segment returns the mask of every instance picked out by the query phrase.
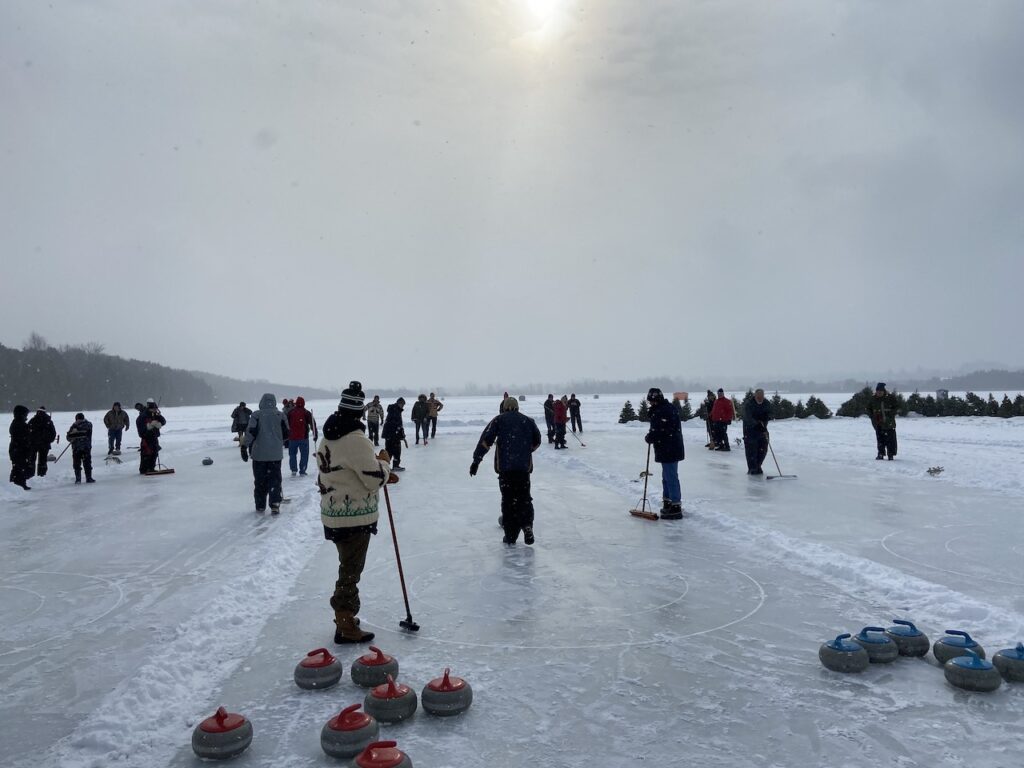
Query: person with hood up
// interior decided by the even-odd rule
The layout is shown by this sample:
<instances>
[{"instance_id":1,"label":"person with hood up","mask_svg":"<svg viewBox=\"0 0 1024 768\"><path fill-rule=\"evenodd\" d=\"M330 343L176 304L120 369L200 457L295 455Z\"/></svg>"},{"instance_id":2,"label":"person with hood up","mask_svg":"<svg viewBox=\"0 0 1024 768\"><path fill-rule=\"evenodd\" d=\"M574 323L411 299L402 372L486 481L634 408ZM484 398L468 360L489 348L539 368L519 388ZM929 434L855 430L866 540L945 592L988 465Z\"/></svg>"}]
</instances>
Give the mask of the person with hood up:
<instances>
[{"instance_id":1,"label":"person with hood up","mask_svg":"<svg viewBox=\"0 0 1024 768\"><path fill-rule=\"evenodd\" d=\"M503 543L510 545L515 544L521 530L524 535L524 541L528 546L534 543L534 508L532 503L530 475L533 469L532 454L542 443L541 433L533 419L519 412L519 403L514 397L505 399L502 412L488 423L473 454L473 460L469 470L470 476L475 476L482 460L492 445L496 445L494 462L501 494L501 523L504 530Z\"/></svg>"},{"instance_id":2,"label":"person with hood up","mask_svg":"<svg viewBox=\"0 0 1024 768\"><path fill-rule=\"evenodd\" d=\"M558 400L554 401L553 405L554 437L556 449L567 449L566 438L566 428L568 421L568 398L564 395Z\"/></svg>"},{"instance_id":3,"label":"person with hood up","mask_svg":"<svg viewBox=\"0 0 1024 768\"><path fill-rule=\"evenodd\" d=\"M55 441L59 443L55 427L49 414L44 406L39 406L36 413L28 422L31 438L31 443L33 451L33 462L35 466L35 474L40 477L44 477L48 469L48 459L51 446Z\"/></svg>"},{"instance_id":4,"label":"person with hood up","mask_svg":"<svg viewBox=\"0 0 1024 768\"><path fill-rule=\"evenodd\" d=\"M375 457L371 442L364 434L365 427L361 421L364 410L364 395L360 381L352 381L342 393L337 411L328 418L323 426L323 439L317 448L316 457L319 470L318 485L321 496L320 510L325 539L333 542L337 549L339 561L338 576L330 602L336 627L334 639L335 644L364 643L373 639L375 634L361 630L357 616L361 607L358 586L365 563L370 537L377 533L379 491L385 484L398 482L399 477L390 470L386 451Z\"/></svg>"},{"instance_id":5,"label":"person with hood up","mask_svg":"<svg viewBox=\"0 0 1024 768\"><path fill-rule=\"evenodd\" d=\"M554 416L555 402L552 394L550 392L543 404L547 433L548 444L555 442L555 425Z\"/></svg>"},{"instance_id":6,"label":"person with hood up","mask_svg":"<svg viewBox=\"0 0 1024 768\"><path fill-rule=\"evenodd\" d=\"M26 481L32 477L34 454L31 438L31 434L27 418L30 410L22 405L16 405L13 409L13 419L9 428L10 441L9 446L9 456L11 463L9 481L26 491L31 490Z\"/></svg>"},{"instance_id":7,"label":"person with hood up","mask_svg":"<svg viewBox=\"0 0 1024 768\"><path fill-rule=\"evenodd\" d=\"M301 476L306 476L309 456L309 436L312 431L314 443L319 439L318 428L311 411L305 408L305 399L300 396L296 398L294 408L286 415L289 427L288 436L289 465L292 477L296 477L296 471Z\"/></svg>"},{"instance_id":8,"label":"person with hood up","mask_svg":"<svg viewBox=\"0 0 1024 768\"><path fill-rule=\"evenodd\" d=\"M91 445L93 428L92 423L87 420L83 413L77 413L74 422L66 434L66 438L71 447L75 484L81 484L83 468L85 473L86 483L95 483L92 476Z\"/></svg>"},{"instance_id":9,"label":"person with hood up","mask_svg":"<svg viewBox=\"0 0 1024 768\"><path fill-rule=\"evenodd\" d=\"M411 418L415 426L416 445L420 443L420 434L422 429L423 441L424 446L428 444L428 425L427 416L428 408L426 395L420 394L412 407L411 414Z\"/></svg>"},{"instance_id":10,"label":"person with hood up","mask_svg":"<svg viewBox=\"0 0 1024 768\"><path fill-rule=\"evenodd\" d=\"M252 411L247 406L243 400L231 413L232 424L231 425L231 431L236 435L235 439L239 442L241 457L244 462L248 462L249 458L245 437Z\"/></svg>"},{"instance_id":11,"label":"person with hood up","mask_svg":"<svg viewBox=\"0 0 1024 768\"><path fill-rule=\"evenodd\" d=\"M255 507L257 512L265 512L269 496L271 514L279 514L282 497L282 485L281 468L284 452L284 444L287 439L289 427L285 416L276 406L277 402L274 394L266 393L261 397L258 410L251 415L245 438L252 461Z\"/></svg>"},{"instance_id":12,"label":"person with hood up","mask_svg":"<svg viewBox=\"0 0 1024 768\"><path fill-rule=\"evenodd\" d=\"M379 395L375 395L371 403L365 407L365 415L368 433L368 437L373 443L375 447L379 447L380 431L381 424L384 420L384 410L381 404Z\"/></svg>"},{"instance_id":13,"label":"person with hood up","mask_svg":"<svg viewBox=\"0 0 1024 768\"><path fill-rule=\"evenodd\" d=\"M430 438L434 439L436 435L437 418L440 411L444 408L444 404L436 398L435 393L431 392L426 402L427 413L426 417L430 427ZM424 437L426 437L426 432L424 429Z\"/></svg>"},{"instance_id":14,"label":"person with hood up","mask_svg":"<svg viewBox=\"0 0 1024 768\"><path fill-rule=\"evenodd\" d=\"M104 415L103 422L108 434L108 456L116 456L121 454L122 435L124 430L130 428L131 422L127 413L123 410L120 402L114 402L111 409Z\"/></svg>"},{"instance_id":15,"label":"person with hood up","mask_svg":"<svg viewBox=\"0 0 1024 768\"><path fill-rule=\"evenodd\" d=\"M154 399L148 398L145 406L137 402L135 407L139 414L136 420L136 427L140 440L140 463L139 470L140 474L146 474L155 470L157 466L158 456L161 449L159 441L160 429L166 424L166 420L160 412L158 405Z\"/></svg>"},{"instance_id":16,"label":"person with hood up","mask_svg":"<svg viewBox=\"0 0 1024 768\"><path fill-rule=\"evenodd\" d=\"M402 444L405 439L405 435L402 417L402 414L406 400L400 396L396 402L387 407L387 415L384 422L381 435L385 442L385 449L391 459L393 471L405 471L400 465L402 449Z\"/></svg>"},{"instance_id":17,"label":"person with hood up","mask_svg":"<svg viewBox=\"0 0 1024 768\"><path fill-rule=\"evenodd\" d=\"M717 397L712 408L710 416L713 425L714 443L714 450L721 451L731 451L728 435L728 427L735 418L735 409L731 399L725 395L724 390L720 388L717 391Z\"/></svg>"},{"instance_id":18,"label":"person with hood up","mask_svg":"<svg viewBox=\"0 0 1024 768\"><path fill-rule=\"evenodd\" d=\"M667 400L659 388L650 388L646 399L649 405L649 430L644 440L653 447L655 461L662 465L663 505L661 515L661 519L672 520L682 519L681 492L678 474L678 464L685 458L679 409Z\"/></svg>"}]
</instances>

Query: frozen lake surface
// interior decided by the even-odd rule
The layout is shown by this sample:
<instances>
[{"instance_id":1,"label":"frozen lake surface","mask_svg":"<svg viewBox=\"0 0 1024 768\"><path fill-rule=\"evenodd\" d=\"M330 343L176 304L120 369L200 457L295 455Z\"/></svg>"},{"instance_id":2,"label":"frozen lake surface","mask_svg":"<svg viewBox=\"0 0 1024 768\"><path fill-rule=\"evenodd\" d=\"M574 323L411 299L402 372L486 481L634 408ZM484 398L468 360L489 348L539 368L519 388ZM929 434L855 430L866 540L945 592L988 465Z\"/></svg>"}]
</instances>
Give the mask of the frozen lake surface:
<instances>
[{"instance_id":1,"label":"frozen lake surface","mask_svg":"<svg viewBox=\"0 0 1024 768\"><path fill-rule=\"evenodd\" d=\"M406 471L391 493L417 634L400 631L404 610L387 520L373 541L361 586L363 623L401 664L401 679L418 691L447 666L474 685L475 703L462 717L435 720L421 711L404 724L381 727L421 766L620 766L633 764L735 766L846 765L871 760L899 766L1020 766L1023 687L1005 686L993 694L968 694L948 686L934 660L902 660L849 677L828 673L817 661L817 646L839 633L908 616L934 639L946 629L968 629L991 653L1024 637L1024 419L904 419L899 422L900 454L895 462L874 462L874 436L866 419L788 421L772 425L773 445L789 481L747 477L742 451L708 453L700 420L684 425L687 459L681 467L685 520L650 522L628 516L641 494L645 425L614 423L626 395L583 400L585 448L570 437L568 452L542 446L535 456L536 545L504 547L497 524L499 494L488 456L475 479L467 475L474 444L500 398L448 398L436 440L405 452ZM94 442L97 484L74 487L67 455L29 494L6 484L0 492L0 763L5 766L197 766L189 745L192 727L222 704L251 718L256 740L235 765L287 767L338 764L319 750L323 722L365 694L348 679L347 667L366 647L332 646L331 595L337 567L335 547L322 539L314 476L284 481L289 503L278 518L253 513L251 473L231 441L227 406L167 409L162 458L177 474L160 478L139 477L134 463L105 467L100 427ZM341 684L326 691L301 691L292 682L292 669L307 651L331 646L347 669ZM542 424L540 398L529 397L522 409ZM654 467L652 498L660 504L660 472ZM335 405L312 403L319 422ZM56 414L57 429L66 431L71 418Z\"/></svg>"}]
</instances>

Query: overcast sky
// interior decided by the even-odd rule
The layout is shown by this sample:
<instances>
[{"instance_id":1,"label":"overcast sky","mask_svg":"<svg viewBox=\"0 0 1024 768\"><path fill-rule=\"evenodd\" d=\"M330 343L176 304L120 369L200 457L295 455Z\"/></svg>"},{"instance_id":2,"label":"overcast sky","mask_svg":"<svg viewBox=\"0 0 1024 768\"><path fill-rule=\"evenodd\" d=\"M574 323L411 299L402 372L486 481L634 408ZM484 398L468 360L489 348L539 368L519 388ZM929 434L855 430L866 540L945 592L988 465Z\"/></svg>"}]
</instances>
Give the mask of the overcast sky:
<instances>
[{"instance_id":1,"label":"overcast sky","mask_svg":"<svg viewBox=\"0 0 1024 768\"><path fill-rule=\"evenodd\" d=\"M680 375L813 375L920 367L944 368L982 360L1024 366L1020 327L1024 271L1024 6L1023 2L659 0L450 0L105 2L0 0L0 343L18 347L33 329L55 344L98 341L117 354L232 375L331 387L357 377L372 386Z\"/></svg>"}]
</instances>

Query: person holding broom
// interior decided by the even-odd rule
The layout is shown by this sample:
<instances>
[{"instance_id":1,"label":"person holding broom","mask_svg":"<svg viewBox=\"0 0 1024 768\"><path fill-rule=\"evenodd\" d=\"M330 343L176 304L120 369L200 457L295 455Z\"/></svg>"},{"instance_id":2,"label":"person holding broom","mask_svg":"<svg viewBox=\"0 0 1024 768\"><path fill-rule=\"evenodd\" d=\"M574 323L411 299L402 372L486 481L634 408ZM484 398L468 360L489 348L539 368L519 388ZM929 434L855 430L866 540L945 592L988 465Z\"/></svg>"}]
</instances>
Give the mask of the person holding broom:
<instances>
[{"instance_id":1,"label":"person holding broom","mask_svg":"<svg viewBox=\"0 0 1024 768\"><path fill-rule=\"evenodd\" d=\"M646 397L649 408L650 428L644 440L653 448L655 461L662 466L663 503L660 517L664 520L677 520L683 517L681 502L681 491L678 474L678 465L685 457L679 409L667 400L659 388L651 388Z\"/></svg>"}]
</instances>

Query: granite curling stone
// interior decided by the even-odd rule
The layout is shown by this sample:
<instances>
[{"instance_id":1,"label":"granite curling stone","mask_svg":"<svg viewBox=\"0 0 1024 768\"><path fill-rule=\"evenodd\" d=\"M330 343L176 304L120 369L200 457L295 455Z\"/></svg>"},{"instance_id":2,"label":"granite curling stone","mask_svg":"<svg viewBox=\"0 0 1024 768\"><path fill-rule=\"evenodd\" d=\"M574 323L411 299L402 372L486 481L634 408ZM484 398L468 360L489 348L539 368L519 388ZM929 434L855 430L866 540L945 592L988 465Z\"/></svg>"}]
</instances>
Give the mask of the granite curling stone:
<instances>
[{"instance_id":1,"label":"granite curling stone","mask_svg":"<svg viewBox=\"0 0 1024 768\"><path fill-rule=\"evenodd\" d=\"M395 741L381 741L372 743L355 758L355 765L359 768L412 768L413 764L410 758L398 748Z\"/></svg>"},{"instance_id":2,"label":"granite curling stone","mask_svg":"<svg viewBox=\"0 0 1024 768\"><path fill-rule=\"evenodd\" d=\"M299 687L308 690L329 688L339 682L343 674L343 668L340 662L325 648L319 648L308 653L306 657L301 660L294 670L294 680Z\"/></svg>"},{"instance_id":3,"label":"granite curling stone","mask_svg":"<svg viewBox=\"0 0 1024 768\"><path fill-rule=\"evenodd\" d=\"M886 635L896 644L899 655L909 657L923 657L927 654L931 646L929 638L914 625L911 621L899 619L893 619L894 625L886 629Z\"/></svg>"},{"instance_id":4,"label":"granite curling stone","mask_svg":"<svg viewBox=\"0 0 1024 768\"><path fill-rule=\"evenodd\" d=\"M869 626L862 629L852 640L861 645L867 652L870 664L892 663L899 655L899 651L895 642L885 634L885 629L881 627L875 627Z\"/></svg>"},{"instance_id":5,"label":"granite curling stone","mask_svg":"<svg viewBox=\"0 0 1024 768\"><path fill-rule=\"evenodd\" d=\"M946 630L946 635L935 642L932 648L933 655L943 665L948 661L954 658L965 655L965 650L970 650L976 653L983 660L986 656L985 650L965 631L953 630Z\"/></svg>"},{"instance_id":6,"label":"granite curling stone","mask_svg":"<svg viewBox=\"0 0 1024 768\"><path fill-rule=\"evenodd\" d=\"M952 685L965 690L979 692L990 692L995 690L1002 684L1002 677L993 664L981 658L975 651L967 649L963 654L944 663L944 672L946 680Z\"/></svg>"},{"instance_id":7,"label":"granite curling stone","mask_svg":"<svg viewBox=\"0 0 1024 768\"><path fill-rule=\"evenodd\" d=\"M994 654L992 663L1006 682L1024 682L1024 643L1019 642L1015 648L1002 649Z\"/></svg>"},{"instance_id":8,"label":"granite curling stone","mask_svg":"<svg viewBox=\"0 0 1024 768\"><path fill-rule=\"evenodd\" d=\"M360 656L352 664L350 670L352 681L362 687L375 687L386 683L389 674L394 678L398 678L399 664L395 658L384 653L377 646L370 646L371 653Z\"/></svg>"},{"instance_id":9,"label":"granite curling stone","mask_svg":"<svg viewBox=\"0 0 1024 768\"><path fill-rule=\"evenodd\" d=\"M387 675L387 682L374 688L368 692L364 700L364 710L379 721L385 723L396 723L408 718L417 710L417 697L415 692L408 686L396 683L391 675Z\"/></svg>"},{"instance_id":10,"label":"granite curling stone","mask_svg":"<svg viewBox=\"0 0 1024 768\"><path fill-rule=\"evenodd\" d=\"M826 668L832 671L844 673L860 673L868 667L870 662L868 652L860 644L848 639L852 636L848 633L838 635L834 640L822 644L819 649L819 659Z\"/></svg>"},{"instance_id":11,"label":"granite curling stone","mask_svg":"<svg viewBox=\"0 0 1024 768\"><path fill-rule=\"evenodd\" d=\"M367 746L376 741L379 735L379 724L372 716L357 711L362 705L358 703L347 707L323 726L321 733L321 745L324 752L333 757L350 758L360 754Z\"/></svg>"},{"instance_id":12,"label":"granite curling stone","mask_svg":"<svg viewBox=\"0 0 1024 768\"><path fill-rule=\"evenodd\" d=\"M220 707L213 716L202 721L195 729L192 736L192 749L198 757L208 759L228 759L243 753L250 745L253 738L253 726L243 715L227 712L224 707Z\"/></svg>"},{"instance_id":13,"label":"granite curling stone","mask_svg":"<svg viewBox=\"0 0 1024 768\"><path fill-rule=\"evenodd\" d=\"M443 677L432 680L421 690L421 702L425 711L438 716L450 716L459 714L469 708L473 698L472 687L463 679L458 677L450 676L450 668L445 668Z\"/></svg>"},{"instance_id":14,"label":"granite curling stone","mask_svg":"<svg viewBox=\"0 0 1024 768\"><path fill-rule=\"evenodd\" d=\"M202 465L206 466L210 466L214 463L212 458L208 457L204 457L202 460Z\"/></svg>"}]
</instances>

